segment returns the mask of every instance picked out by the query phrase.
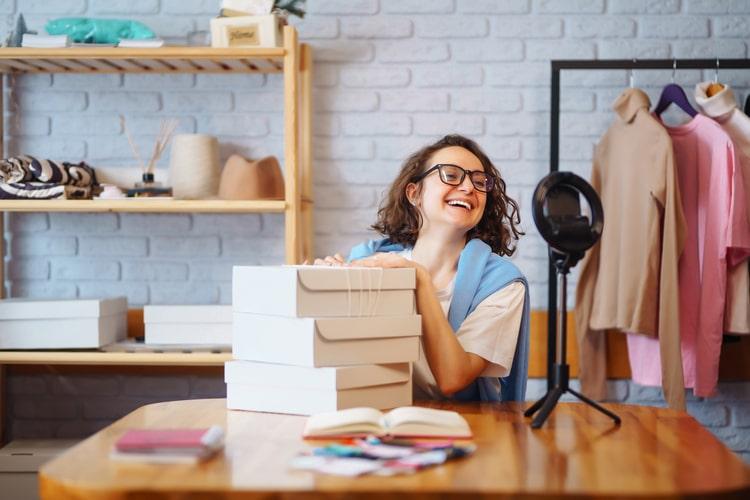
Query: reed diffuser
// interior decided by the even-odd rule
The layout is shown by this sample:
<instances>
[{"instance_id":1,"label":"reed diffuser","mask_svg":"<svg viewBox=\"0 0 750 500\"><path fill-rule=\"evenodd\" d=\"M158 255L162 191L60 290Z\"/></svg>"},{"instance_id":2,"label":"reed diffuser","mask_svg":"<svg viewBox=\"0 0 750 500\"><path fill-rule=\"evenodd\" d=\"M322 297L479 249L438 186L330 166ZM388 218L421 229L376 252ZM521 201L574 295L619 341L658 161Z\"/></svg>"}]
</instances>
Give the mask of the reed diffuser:
<instances>
[{"instance_id":1,"label":"reed diffuser","mask_svg":"<svg viewBox=\"0 0 750 500\"><path fill-rule=\"evenodd\" d=\"M177 119L162 120L160 126L149 161L145 163L127 127L125 117L120 114L120 121L132 151L142 170L142 178L140 182L136 182L133 189L127 190L127 196L132 197L172 196L172 189L169 187L163 187L160 183L155 181L154 173L154 169L163 152L166 148L175 130L179 123Z\"/></svg>"}]
</instances>

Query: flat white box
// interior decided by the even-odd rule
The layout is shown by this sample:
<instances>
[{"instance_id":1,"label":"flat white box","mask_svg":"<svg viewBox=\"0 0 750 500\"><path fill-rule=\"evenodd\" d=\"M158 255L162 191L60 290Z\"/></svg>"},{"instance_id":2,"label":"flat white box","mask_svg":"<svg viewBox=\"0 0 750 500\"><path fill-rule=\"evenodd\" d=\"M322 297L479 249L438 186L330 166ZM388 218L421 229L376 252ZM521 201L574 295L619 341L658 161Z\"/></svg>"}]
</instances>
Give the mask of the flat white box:
<instances>
[{"instance_id":1,"label":"flat white box","mask_svg":"<svg viewBox=\"0 0 750 500\"><path fill-rule=\"evenodd\" d=\"M182 344L215 345L230 345L232 341L232 306L226 305L148 305L144 307L145 344Z\"/></svg>"},{"instance_id":2,"label":"flat white box","mask_svg":"<svg viewBox=\"0 0 750 500\"><path fill-rule=\"evenodd\" d=\"M407 363L330 368L311 368L288 365L242 361L235 361L225 363L225 381L227 385L227 405L229 409L308 415L321 412L364 406L385 409L412 405L411 365Z\"/></svg>"},{"instance_id":3,"label":"flat white box","mask_svg":"<svg viewBox=\"0 0 750 500\"><path fill-rule=\"evenodd\" d=\"M58 300L23 298L12 298L0 300L0 320L47 319L97 317L111 315L127 311L127 297L115 297L106 299L66 299Z\"/></svg>"},{"instance_id":4,"label":"flat white box","mask_svg":"<svg viewBox=\"0 0 750 500\"><path fill-rule=\"evenodd\" d=\"M240 313L234 312L232 351L235 359L287 364L308 367L323 367L353 365L409 362L419 360L419 344L421 332L421 315L381 316L363 318L297 318Z\"/></svg>"},{"instance_id":5,"label":"flat white box","mask_svg":"<svg viewBox=\"0 0 750 500\"><path fill-rule=\"evenodd\" d=\"M414 293L416 278L414 269L351 268L315 266L234 266L233 271L233 307L235 312L240 312L293 317L305 317L400 316L414 314L416 310Z\"/></svg>"},{"instance_id":6,"label":"flat white box","mask_svg":"<svg viewBox=\"0 0 750 500\"><path fill-rule=\"evenodd\" d=\"M127 299L123 297L106 299L56 300L20 299L10 299L0 300L0 349L58 349L97 348L125 338L127 333Z\"/></svg>"}]
</instances>

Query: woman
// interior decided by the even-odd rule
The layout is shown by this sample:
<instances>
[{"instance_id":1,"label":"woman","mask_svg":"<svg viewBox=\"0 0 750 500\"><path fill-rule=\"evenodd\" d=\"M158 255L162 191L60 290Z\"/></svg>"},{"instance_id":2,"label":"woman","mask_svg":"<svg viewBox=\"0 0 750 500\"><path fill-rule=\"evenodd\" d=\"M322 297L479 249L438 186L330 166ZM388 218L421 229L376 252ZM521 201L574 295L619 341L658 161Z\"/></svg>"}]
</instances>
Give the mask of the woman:
<instances>
[{"instance_id":1,"label":"woman","mask_svg":"<svg viewBox=\"0 0 750 500\"><path fill-rule=\"evenodd\" d=\"M505 184L489 159L474 141L458 135L449 135L411 155L404 164L378 213L378 222L371 227L387 237L357 246L351 252L348 265L390 268L411 267L415 269L417 281L416 297L423 328L421 357L414 367L415 398L495 401L524 400L527 370L529 306L527 282L518 269L501 255L512 255L519 235L518 205L505 192ZM316 260L316 264L347 265L339 254Z\"/></svg>"}]
</instances>

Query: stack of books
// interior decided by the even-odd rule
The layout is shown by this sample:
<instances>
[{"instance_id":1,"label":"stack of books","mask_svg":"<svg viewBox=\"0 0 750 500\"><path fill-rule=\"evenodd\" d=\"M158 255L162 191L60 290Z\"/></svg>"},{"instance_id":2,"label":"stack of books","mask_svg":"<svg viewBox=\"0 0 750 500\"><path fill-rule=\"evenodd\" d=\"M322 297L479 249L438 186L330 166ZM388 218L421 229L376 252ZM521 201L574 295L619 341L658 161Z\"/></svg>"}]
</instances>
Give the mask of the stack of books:
<instances>
[{"instance_id":1,"label":"stack of books","mask_svg":"<svg viewBox=\"0 0 750 500\"><path fill-rule=\"evenodd\" d=\"M233 269L233 327L232 344L233 360L225 364L228 408L246 410L309 415L315 413L364 406L385 409L412 404L412 362L418 360L422 318L416 314L414 269L395 269L301 266L261 267L238 266Z\"/></svg>"},{"instance_id":2,"label":"stack of books","mask_svg":"<svg viewBox=\"0 0 750 500\"><path fill-rule=\"evenodd\" d=\"M116 441L110 457L114 460L162 463L196 463L211 457L224 447L224 431L219 425L206 428L129 429Z\"/></svg>"},{"instance_id":3,"label":"stack of books","mask_svg":"<svg viewBox=\"0 0 750 500\"><path fill-rule=\"evenodd\" d=\"M120 40L117 46L123 48L158 48L164 46L164 40L160 38L152 38L150 39L120 39Z\"/></svg>"},{"instance_id":4,"label":"stack of books","mask_svg":"<svg viewBox=\"0 0 750 500\"><path fill-rule=\"evenodd\" d=\"M22 39L22 47L37 48L52 48L71 47L71 39L66 35L43 35L24 33Z\"/></svg>"},{"instance_id":5,"label":"stack of books","mask_svg":"<svg viewBox=\"0 0 750 500\"><path fill-rule=\"evenodd\" d=\"M145 344L181 344L231 346L232 330L232 306L226 305L146 305L144 308Z\"/></svg>"}]
</instances>

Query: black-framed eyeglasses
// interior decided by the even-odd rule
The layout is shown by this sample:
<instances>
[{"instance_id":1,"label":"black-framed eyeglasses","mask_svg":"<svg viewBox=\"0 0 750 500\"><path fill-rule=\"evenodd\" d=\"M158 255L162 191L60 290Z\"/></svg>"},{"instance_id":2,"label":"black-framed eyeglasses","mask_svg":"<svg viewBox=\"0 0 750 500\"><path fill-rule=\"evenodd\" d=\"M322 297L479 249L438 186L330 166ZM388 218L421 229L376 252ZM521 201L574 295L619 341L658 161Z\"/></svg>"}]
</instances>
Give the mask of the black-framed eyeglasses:
<instances>
[{"instance_id":1,"label":"black-framed eyeglasses","mask_svg":"<svg viewBox=\"0 0 750 500\"><path fill-rule=\"evenodd\" d=\"M433 171L438 170L440 180L444 183L453 186L460 186L463 182L467 174L476 190L482 192L490 192L494 186L494 179L486 173L482 171L473 171L467 170L459 166L451 164L436 164L415 178L413 182L418 182L422 180Z\"/></svg>"}]
</instances>

